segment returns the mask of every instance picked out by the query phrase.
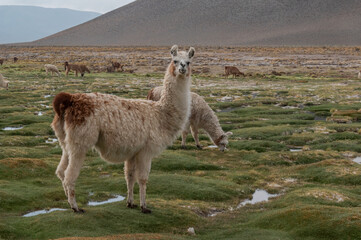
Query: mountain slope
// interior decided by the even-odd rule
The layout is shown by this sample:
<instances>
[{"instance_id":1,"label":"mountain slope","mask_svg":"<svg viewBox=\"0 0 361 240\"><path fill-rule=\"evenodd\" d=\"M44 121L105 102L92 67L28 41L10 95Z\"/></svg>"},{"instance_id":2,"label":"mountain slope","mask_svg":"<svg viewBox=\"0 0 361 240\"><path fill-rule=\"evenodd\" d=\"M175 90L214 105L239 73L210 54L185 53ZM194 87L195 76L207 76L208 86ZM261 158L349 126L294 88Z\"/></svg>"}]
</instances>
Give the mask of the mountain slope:
<instances>
[{"instance_id":1,"label":"mountain slope","mask_svg":"<svg viewBox=\"0 0 361 240\"><path fill-rule=\"evenodd\" d=\"M50 35L92 19L100 15L100 13L79 11L67 9L57 9L37 7L27 6L0 6L0 43L8 43L32 41Z\"/></svg>"},{"instance_id":2,"label":"mountain slope","mask_svg":"<svg viewBox=\"0 0 361 240\"><path fill-rule=\"evenodd\" d=\"M169 45L175 43L181 44L210 45L323 45L356 45L361 44L361 1L357 0L256 0L187 0L183 1L173 0L139 0L108 13L88 22L31 43L35 45Z\"/></svg>"}]
</instances>

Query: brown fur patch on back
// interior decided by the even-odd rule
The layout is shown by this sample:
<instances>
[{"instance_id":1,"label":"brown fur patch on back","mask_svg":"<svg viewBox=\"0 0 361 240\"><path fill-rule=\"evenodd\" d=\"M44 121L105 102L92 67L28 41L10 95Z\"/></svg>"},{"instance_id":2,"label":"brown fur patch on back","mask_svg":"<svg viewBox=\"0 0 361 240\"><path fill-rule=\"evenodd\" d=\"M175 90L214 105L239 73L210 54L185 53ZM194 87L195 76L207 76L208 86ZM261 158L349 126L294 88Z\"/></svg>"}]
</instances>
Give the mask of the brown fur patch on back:
<instances>
[{"instance_id":1,"label":"brown fur patch on back","mask_svg":"<svg viewBox=\"0 0 361 240\"><path fill-rule=\"evenodd\" d=\"M86 94L73 94L72 97L71 101L72 103L71 107L67 108L66 110L65 121L70 124L74 125L78 125L83 123L89 115L90 116L94 111L94 107L95 107L93 102L91 99L91 97Z\"/></svg>"},{"instance_id":2,"label":"brown fur patch on back","mask_svg":"<svg viewBox=\"0 0 361 240\"><path fill-rule=\"evenodd\" d=\"M65 110L67 108L72 105L71 101L72 95L68 93L62 92L58 94L57 94L54 99L53 102L53 108L57 115L62 118Z\"/></svg>"},{"instance_id":3,"label":"brown fur patch on back","mask_svg":"<svg viewBox=\"0 0 361 240\"><path fill-rule=\"evenodd\" d=\"M147 100L153 100L154 98L154 94L153 93L154 89L150 89L152 90L149 90L147 97Z\"/></svg>"}]
</instances>

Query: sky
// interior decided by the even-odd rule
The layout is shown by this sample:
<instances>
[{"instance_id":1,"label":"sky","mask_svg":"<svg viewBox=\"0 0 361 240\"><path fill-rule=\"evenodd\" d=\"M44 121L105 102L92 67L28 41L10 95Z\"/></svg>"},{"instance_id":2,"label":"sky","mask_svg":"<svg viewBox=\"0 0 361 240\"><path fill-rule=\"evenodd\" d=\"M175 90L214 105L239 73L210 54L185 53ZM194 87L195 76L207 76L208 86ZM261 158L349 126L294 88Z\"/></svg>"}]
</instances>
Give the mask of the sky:
<instances>
[{"instance_id":1,"label":"sky","mask_svg":"<svg viewBox=\"0 0 361 240\"><path fill-rule=\"evenodd\" d=\"M105 13L125 5L136 0L0 0L0 5L19 5L36 6L54 8L67 8L76 10L87 11L91 11L101 13Z\"/></svg>"}]
</instances>

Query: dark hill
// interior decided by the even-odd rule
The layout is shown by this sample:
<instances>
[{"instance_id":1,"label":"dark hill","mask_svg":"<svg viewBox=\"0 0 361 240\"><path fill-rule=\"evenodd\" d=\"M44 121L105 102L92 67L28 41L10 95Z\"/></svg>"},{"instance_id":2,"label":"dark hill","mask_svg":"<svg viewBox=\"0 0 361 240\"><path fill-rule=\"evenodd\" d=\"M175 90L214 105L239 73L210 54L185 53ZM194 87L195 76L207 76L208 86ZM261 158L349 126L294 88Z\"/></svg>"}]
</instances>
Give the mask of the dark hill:
<instances>
[{"instance_id":1,"label":"dark hill","mask_svg":"<svg viewBox=\"0 0 361 240\"><path fill-rule=\"evenodd\" d=\"M132 3L103 15L93 20L31 43L33 45L81 45L97 46L112 45L170 45L175 43L183 45L330 45L361 45L361 0L221 0L138 0Z\"/></svg>"}]
</instances>

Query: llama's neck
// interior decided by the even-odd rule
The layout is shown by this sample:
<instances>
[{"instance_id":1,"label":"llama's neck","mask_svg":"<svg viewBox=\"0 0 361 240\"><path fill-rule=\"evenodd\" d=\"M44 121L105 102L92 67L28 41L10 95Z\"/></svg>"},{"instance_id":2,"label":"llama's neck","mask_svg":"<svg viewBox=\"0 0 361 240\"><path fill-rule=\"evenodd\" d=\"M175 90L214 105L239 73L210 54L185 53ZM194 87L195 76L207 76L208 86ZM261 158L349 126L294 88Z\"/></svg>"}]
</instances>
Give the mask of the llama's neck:
<instances>
[{"instance_id":1,"label":"llama's neck","mask_svg":"<svg viewBox=\"0 0 361 240\"><path fill-rule=\"evenodd\" d=\"M221 127L219 123L219 121L217 117L211 109L209 110L212 111L211 114L208 114L207 119L207 121L204 121L202 125L202 127L208 134L211 138L214 143L218 146L219 142L219 141L224 134L224 132Z\"/></svg>"},{"instance_id":2,"label":"llama's neck","mask_svg":"<svg viewBox=\"0 0 361 240\"><path fill-rule=\"evenodd\" d=\"M190 91L190 76L173 76L174 69L172 64L170 64L164 79L162 95L159 101L159 105L160 105L163 113L166 113L165 116L172 117L169 120L175 128L179 128L178 132L183 128L190 115L190 106L191 102Z\"/></svg>"}]
</instances>

